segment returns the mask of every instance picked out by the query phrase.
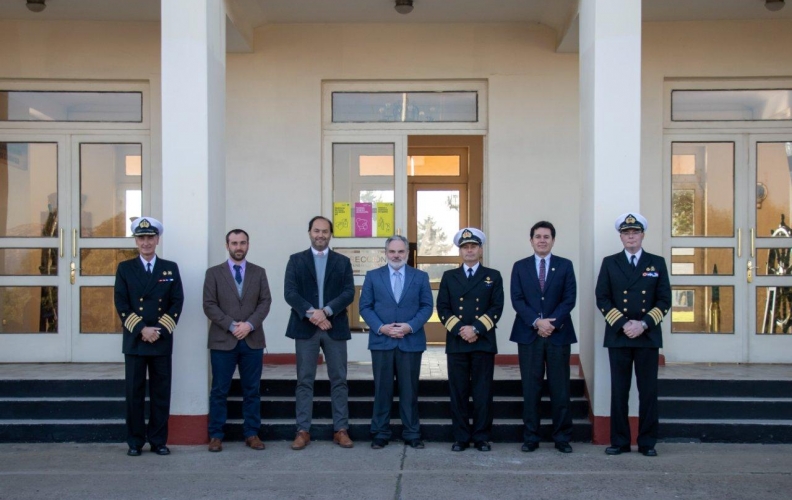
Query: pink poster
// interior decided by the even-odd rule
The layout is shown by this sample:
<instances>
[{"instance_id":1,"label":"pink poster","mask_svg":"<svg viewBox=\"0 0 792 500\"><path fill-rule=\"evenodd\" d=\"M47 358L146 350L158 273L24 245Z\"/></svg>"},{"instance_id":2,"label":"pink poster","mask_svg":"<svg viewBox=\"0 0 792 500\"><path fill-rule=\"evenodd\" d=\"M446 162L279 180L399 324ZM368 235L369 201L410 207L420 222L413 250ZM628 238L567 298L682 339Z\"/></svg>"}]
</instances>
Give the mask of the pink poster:
<instances>
[{"instance_id":1,"label":"pink poster","mask_svg":"<svg viewBox=\"0 0 792 500\"><path fill-rule=\"evenodd\" d=\"M356 202L354 206L355 233L355 237L372 237L372 218L373 212L372 207L372 203L364 203Z\"/></svg>"}]
</instances>

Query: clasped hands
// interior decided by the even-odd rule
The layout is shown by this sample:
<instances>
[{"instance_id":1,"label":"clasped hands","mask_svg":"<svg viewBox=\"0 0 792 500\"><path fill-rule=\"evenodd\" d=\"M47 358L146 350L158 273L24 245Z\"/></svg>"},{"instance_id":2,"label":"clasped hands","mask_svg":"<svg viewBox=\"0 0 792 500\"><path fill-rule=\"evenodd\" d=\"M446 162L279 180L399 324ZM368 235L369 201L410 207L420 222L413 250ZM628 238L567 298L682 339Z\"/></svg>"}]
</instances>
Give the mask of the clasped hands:
<instances>
[{"instance_id":1,"label":"clasped hands","mask_svg":"<svg viewBox=\"0 0 792 500\"><path fill-rule=\"evenodd\" d=\"M627 337L632 339L637 337L643 334L644 328L642 322L638 320L630 320L624 325L623 330Z\"/></svg>"},{"instance_id":2,"label":"clasped hands","mask_svg":"<svg viewBox=\"0 0 792 500\"><path fill-rule=\"evenodd\" d=\"M475 333L473 326L467 325L460 328L459 335L461 338L469 343L475 343L478 339L478 334Z\"/></svg>"},{"instance_id":3,"label":"clasped hands","mask_svg":"<svg viewBox=\"0 0 792 500\"><path fill-rule=\"evenodd\" d=\"M142 329L141 334L143 341L149 343L153 343L157 341L160 337L160 327L153 327L147 326Z\"/></svg>"},{"instance_id":4,"label":"clasped hands","mask_svg":"<svg viewBox=\"0 0 792 500\"><path fill-rule=\"evenodd\" d=\"M305 311L312 316L309 319L310 322L322 330L326 331L332 328L332 324L328 319L323 309L315 309L313 308Z\"/></svg>"},{"instance_id":5,"label":"clasped hands","mask_svg":"<svg viewBox=\"0 0 792 500\"><path fill-rule=\"evenodd\" d=\"M537 330L537 334L541 337L546 338L552 334L555 329L553 322L556 321L556 318L540 318L536 320L534 325Z\"/></svg>"},{"instance_id":6,"label":"clasped hands","mask_svg":"<svg viewBox=\"0 0 792 500\"><path fill-rule=\"evenodd\" d=\"M379 332L384 335L394 338L399 339L403 338L412 331L411 327L406 323L393 323L391 324L387 324L380 327Z\"/></svg>"},{"instance_id":7,"label":"clasped hands","mask_svg":"<svg viewBox=\"0 0 792 500\"><path fill-rule=\"evenodd\" d=\"M231 325L233 329L230 333L238 340L243 340L252 330L251 326L246 322L240 322L234 321Z\"/></svg>"}]
</instances>

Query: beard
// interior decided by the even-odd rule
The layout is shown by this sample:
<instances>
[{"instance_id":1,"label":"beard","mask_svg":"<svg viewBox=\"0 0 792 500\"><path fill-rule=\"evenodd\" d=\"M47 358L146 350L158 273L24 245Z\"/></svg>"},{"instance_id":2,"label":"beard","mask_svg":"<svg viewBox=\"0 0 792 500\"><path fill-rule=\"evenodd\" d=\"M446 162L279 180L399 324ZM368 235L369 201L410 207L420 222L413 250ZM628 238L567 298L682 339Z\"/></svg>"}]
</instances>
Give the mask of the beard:
<instances>
[{"instance_id":1,"label":"beard","mask_svg":"<svg viewBox=\"0 0 792 500\"><path fill-rule=\"evenodd\" d=\"M389 260L389 264L394 270L398 270L402 268L407 263L403 260L396 262Z\"/></svg>"}]
</instances>

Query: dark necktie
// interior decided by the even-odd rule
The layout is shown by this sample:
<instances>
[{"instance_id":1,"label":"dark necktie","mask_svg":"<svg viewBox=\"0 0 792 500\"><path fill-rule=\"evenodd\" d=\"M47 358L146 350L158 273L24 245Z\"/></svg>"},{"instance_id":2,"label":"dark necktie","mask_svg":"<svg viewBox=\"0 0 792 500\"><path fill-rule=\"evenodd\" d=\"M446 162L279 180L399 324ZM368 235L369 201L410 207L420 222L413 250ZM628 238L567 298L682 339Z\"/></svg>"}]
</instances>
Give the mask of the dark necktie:
<instances>
[{"instance_id":1,"label":"dark necktie","mask_svg":"<svg viewBox=\"0 0 792 500\"><path fill-rule=\"evenodd\" d=\"M546 265L545 260L543 257L541 260L540 258L539 275L539 282L541 291L545 290L544 289L546 276Z\"/></svg>"},{"instance_id":2,"label":"dark necktie","mask_svg":"<svg viewBox=\"0 0 792 500\"><path fill-rule=\"evenodd\" d=\"M468 268L468 279L471 279L473 276L473 270L472 268Z\"/></svg>"},{"instance_id":3,"label":"dark necktie","mask_svg":"<svg viewBox=\"0 0 792 500\"><path fill-rule=\"evenodd\" d=\"M152 273L152 269L151 264L149 261L147 264L147 268L146 270L148 274L150 274Z\"/></svg>"},{"instance_id":4,"label":"dark necktie","mask_svg":"<svg viewBox=\"0 0 792 500\"><path fill-rule=\"evenodd\" d=\"M634 255L632 255L630 259L631 266L634 268L636 268L636 256Z\"/></svg>"},{"instance_id":5,"label":"dark necktie","mask_svg":"<svg viewBox=\"0 0 792 500\"><path fill-rule=\"evenodd\" d=\"M235 280L238 284L242 284L241 266L237 265L233 265L233 267L235 271Z\"/></svg>"}]
</instances>

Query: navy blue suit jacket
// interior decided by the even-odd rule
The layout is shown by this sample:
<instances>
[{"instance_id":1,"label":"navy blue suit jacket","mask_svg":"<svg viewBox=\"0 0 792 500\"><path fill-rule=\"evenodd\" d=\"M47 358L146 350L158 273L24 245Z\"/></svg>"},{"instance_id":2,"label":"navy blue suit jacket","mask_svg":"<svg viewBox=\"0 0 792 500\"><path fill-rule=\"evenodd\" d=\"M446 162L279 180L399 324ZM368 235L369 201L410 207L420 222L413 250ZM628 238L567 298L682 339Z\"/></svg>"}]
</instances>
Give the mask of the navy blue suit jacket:
<instances>
[{"instance_id":1,"label":"navy blue suit jacket","mask_svg":"<svg viewBox=\"0 0 792 500\"><path fill-rule=\"evenodd\" d=\"M291 255L286 268L284 287L285 300L292 308L286 332L287 337L297 339L309 339L316 333L317 329L305 315L310 308L319 309L319 286L323 286L324 305L332 309L333 314L329 319L333 327L326 333L335 340L349 340L351 336L346 308L353 302L355 293L353 273L350 260L345 256L331 250L328 252L324 281L321 285L317 283L317 278L313 254L310 248L304 251Z\"/></svg>"},{"instance_id":2,"label":"navy blue suit jacket","mask_svg":"<svg viewBox=\"0 0 792 500\"><path fill-rule=\"evenodd\" d=\"M424 326L433 313L433 302L428 273L408 266L404 266L404 285L400 301L396 303L391 284L389 266L384 266L367 272L359 303L361 315L370 328L368 350L388 350L398 348L405 352L421 352L426 350L426 338ZM395 323L408 323L412 329L412 333L405 335L401 340L378 334L380 326Z\"/></svg>"},{"instance_id":3,"label":"navy blue suit jacket","mask_svg":"<svg viewBox=\"0 0 792 500\"><path fill-rule=\"evenodd\" d=\"M531 344L538 336L537 331L532 325L537 318L555 318L555 330L549 338L554 345L569 345L577 342L575 331L571 318L571 312L576 302L576 280L572 262L567 259L551 254L547 269L544 291L541 290L537 273L534 255L518 261L514 264L511 276L511 296L512 304L517 313L510 337L511 341L523 344Z\"/></svg>"}]
</instances>

